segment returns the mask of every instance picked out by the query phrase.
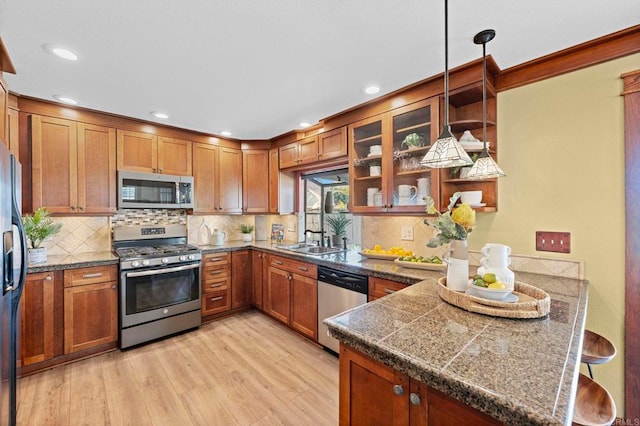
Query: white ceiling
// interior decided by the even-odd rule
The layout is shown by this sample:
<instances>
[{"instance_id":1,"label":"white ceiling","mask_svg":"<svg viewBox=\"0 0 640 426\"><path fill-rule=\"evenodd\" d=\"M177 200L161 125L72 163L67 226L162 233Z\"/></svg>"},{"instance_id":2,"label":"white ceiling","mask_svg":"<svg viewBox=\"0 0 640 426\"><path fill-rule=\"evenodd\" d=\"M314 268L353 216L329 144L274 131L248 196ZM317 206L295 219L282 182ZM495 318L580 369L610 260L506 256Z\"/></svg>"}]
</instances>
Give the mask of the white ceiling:
<instances>
[{"instance_id":1,"label":"white ceiling","mask_svg":"<svg viewBox=\"0 0 640 426\"><path fill-rule=\"evenodd\" d=\"M369 82L381 85L381 95L444 71L444 0L152 0L0 0L0 32L18 73L5 76L9 87L15 93L51 100L54 93L74 97L84 107L215 134L226 128L240 139L267 139L294 129L301 120L312 123L372 98L361 91ZM482 29L495 28L497 36L486 48L503 69L640 23L640 0L451 0L449 4L450 68L481 57L482 48L472 43L473 36ZM73 64L45 52L42 45L56 42L79 52L81 59ZM168 120L156 120L149 111L164 111L171 115Z\"/></svg>"}]
</instances>

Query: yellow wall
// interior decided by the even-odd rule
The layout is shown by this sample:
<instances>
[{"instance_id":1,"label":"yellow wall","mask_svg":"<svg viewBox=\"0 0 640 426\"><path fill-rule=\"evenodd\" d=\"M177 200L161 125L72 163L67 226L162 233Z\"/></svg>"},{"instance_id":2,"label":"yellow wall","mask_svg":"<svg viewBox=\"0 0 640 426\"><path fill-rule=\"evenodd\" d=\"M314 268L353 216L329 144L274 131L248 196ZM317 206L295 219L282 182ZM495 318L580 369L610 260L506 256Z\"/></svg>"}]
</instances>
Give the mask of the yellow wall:
<instances>
[{"instance_id":1,"label":"yellow wall","mask_svg":"<svg viewBox=\"0 0 640 426\"><path fill-rule=\"evenodd\" d=\"M631 56L504 92L498 95L498 119L499 163L508 175L499 181L499 210L496 214L478 215L480 221L469 242L470 248L478 249L486 242L502 242L511 246L514 253L585 260L585 276L590 282L587 327L613 341L619 351L617 357L608 364L594 367L594 377L612 393L621 417L624 409L624 222L625 218L624 191L624 115L621 73L640 69L640 53ZM571 253L565 255L535 251L535 231L567 231L571 233Z\"/></svg>"}]
</instances>

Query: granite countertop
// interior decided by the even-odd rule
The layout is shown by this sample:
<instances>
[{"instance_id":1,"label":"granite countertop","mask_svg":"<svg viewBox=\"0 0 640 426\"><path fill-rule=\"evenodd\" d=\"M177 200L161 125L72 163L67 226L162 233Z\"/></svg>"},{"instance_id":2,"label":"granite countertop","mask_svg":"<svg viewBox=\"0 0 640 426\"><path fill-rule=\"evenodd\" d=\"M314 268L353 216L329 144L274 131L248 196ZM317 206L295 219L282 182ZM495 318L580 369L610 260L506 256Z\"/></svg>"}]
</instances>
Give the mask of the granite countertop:
<instances>
[{"instance_id":1,"label":"granite countertop","mask_svg":"<svg viewBox=\"0 0 640 426\"><path fill-rule=\"evenodd\" d=\"M587 281L516 272L516 280L544 289L551 296L551 312L545 319L521 320L498 318L468 312L444 302L437 294L437 278L430 278L391 295L324 320L333 336L342 342L405 374L449 395L507 424L571 424L587 304Z\"/></svg>"},{"instance_id":2,"label":"granite countertop","mask_svg":"<svg viewBox=\"0 0 640 426\"><path fill-rule=\"evenodd\" d=\"M113 264L118 264L119 258L109 251L107 252L102 252L82 253L70 255L48 255L46 263L28 264L27 273L33 273L44 272L67 269L72 269Z\"/></svg>"}]
</instances>

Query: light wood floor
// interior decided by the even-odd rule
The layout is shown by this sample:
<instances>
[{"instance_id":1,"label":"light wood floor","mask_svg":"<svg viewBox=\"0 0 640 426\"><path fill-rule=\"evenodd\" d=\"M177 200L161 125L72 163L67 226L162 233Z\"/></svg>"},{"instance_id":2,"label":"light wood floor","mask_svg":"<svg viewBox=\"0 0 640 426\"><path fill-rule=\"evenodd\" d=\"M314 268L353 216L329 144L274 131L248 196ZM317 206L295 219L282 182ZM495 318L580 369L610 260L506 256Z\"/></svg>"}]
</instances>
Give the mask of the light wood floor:
<instances>
[{"instance_id":1,"label":"light wood floor","mask_svg":"<svg viewBox=\"0 0 640 426\"><path fill-rule=\"evenodd\" d=\"M305 425L338 425L338 359L256 310L235 316L206 324L197 330L123 352L116 351L26 377L19 382L18 425Z\"/></svg>"}]
</instances>

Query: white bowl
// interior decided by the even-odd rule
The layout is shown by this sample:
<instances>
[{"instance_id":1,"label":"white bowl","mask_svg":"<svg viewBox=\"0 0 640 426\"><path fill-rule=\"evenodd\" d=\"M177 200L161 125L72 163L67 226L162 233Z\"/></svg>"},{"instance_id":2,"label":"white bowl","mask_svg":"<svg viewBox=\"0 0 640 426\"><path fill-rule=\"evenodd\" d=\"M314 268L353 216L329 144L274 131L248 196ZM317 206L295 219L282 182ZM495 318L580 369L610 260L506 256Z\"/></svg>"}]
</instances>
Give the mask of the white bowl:
<instances>
[{"instance_id":1,"label":"white bowl","mask_svg":"<svg viewBox=\"0 0 640 426\"><path fill-rule=\"evenodd\" d=\"M462 203L465 203L469 205L477 205L481 204L483 195L482 191L478 190L479 191L464 191L460 192L461 196L460 198Z\"/></svg>"},{"instance_id":2,"label":"white bowl","mask_svg":"<svg viewBox=\"0 0 640 426\"><path fill-rule=\"evenodd\" d=\"M472 295L483 298L493 300L501 300L503 299L513 292L513 287L508 287L504 289L495 289L480 287L470 283L469 287L472 291Z\"/></svg>"}]
</instances>

